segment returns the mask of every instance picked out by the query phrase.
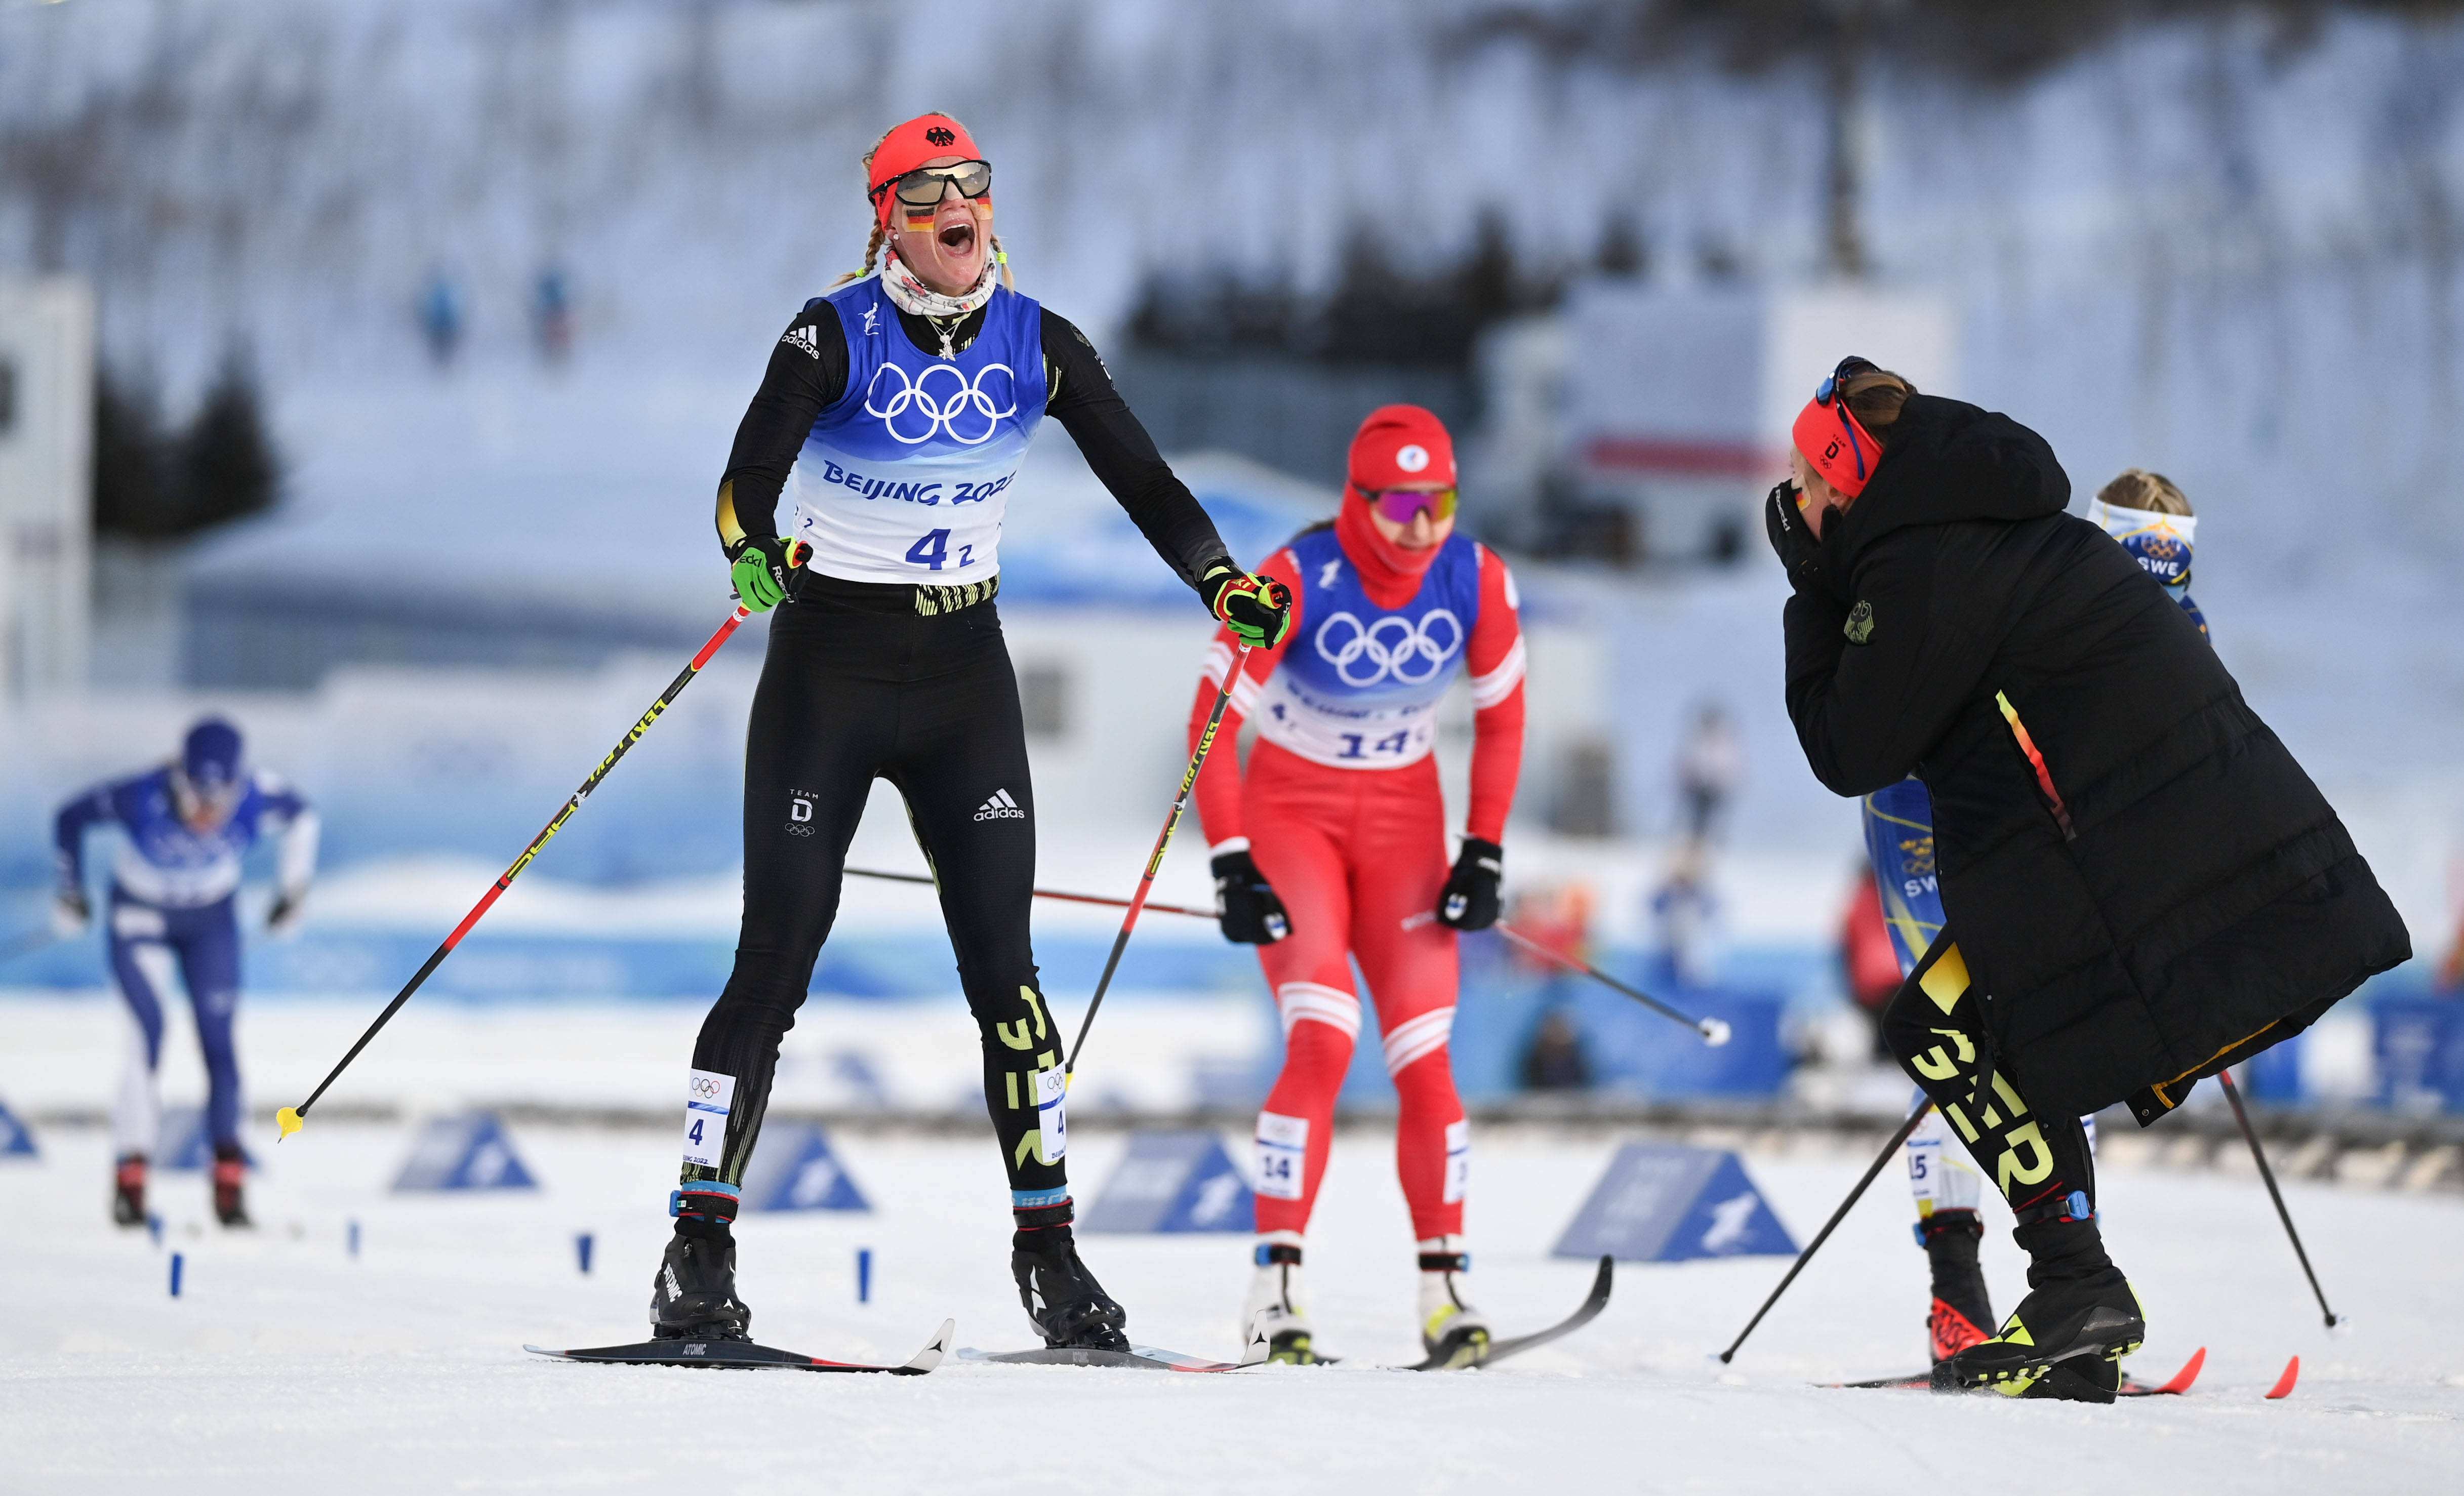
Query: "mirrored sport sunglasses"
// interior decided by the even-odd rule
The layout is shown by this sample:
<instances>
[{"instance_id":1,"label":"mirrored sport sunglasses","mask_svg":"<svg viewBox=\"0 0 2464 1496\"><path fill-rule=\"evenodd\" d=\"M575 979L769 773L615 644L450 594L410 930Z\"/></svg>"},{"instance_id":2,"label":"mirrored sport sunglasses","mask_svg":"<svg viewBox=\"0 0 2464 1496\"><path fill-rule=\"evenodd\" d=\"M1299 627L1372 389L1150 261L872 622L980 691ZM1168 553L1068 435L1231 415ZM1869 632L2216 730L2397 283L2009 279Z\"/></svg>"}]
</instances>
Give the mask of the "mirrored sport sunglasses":
<instances>
[{"instance_id":1,"label":"mirrored sport sunglasses","mask_svg":"<svg viewBox=\"0 0 2464 1496\"><path fill-rule=\"evenodd\" d=\"M963 198L979 199L989 192L992 173L988 161L969 160L947 165L918 167L872 189L869 195L877 201L884 192L894 191L900 203L913 208L933 208L942 201L949 187L955 186Z\"/></svg>"},{"instance_id":2,"label":"mirrored sport sunglasses","mask_svg":"<svg viewBox=\"0 0 2464 1496\"><path fill-rule=\"evenodd\" d=\"M1369 492L1364 495L1383 517L1397 524L1407 524L1418 515L1425 511L1433 522L1441 522L1453 517L1457 511L1458 492L1454 487L1440 490L1396 489Z\"/></svg>"}]
</instances>

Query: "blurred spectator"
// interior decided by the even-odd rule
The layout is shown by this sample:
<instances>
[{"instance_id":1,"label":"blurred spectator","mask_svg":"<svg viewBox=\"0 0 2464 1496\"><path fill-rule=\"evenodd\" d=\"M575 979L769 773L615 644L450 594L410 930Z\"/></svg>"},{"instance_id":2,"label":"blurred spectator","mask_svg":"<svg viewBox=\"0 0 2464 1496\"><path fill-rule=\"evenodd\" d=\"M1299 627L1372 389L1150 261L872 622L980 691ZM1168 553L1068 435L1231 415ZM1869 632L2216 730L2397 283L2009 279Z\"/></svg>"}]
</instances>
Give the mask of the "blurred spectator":
<instances>
[{"instance_id":1,"label":"blurred spectator","mask_svg":"<svg viewBox=\"0 0 2464 1496\"><path fill-rule=\"evenodd\" d=\"M1586 1089L1593 1084L1592 1068L1578 1031L1563 1008L1552 1006L1544 1011L1519 1066L1519 1079L1523 1089L1536 1091Z\"/></svg>"},{"instance_id":2,"label":"blurred spectator","mask_svg":"<svg viewBox=\"0 0 2464 1496\"><path fill-rule=\"evenodd\" d=\"M1860 861L1855 869L1852 898L1840 929L1839 949L1845 985L1854 1002L1874 1026L1872 1054L1878 1061L1890 1058L1881 1033L1881 1014L1903 982L1897 953L1892 943L1878 885L1870 869Z\"/></svg>"},{"instance_id":3,"label":"blurred spectator","mask_svg":"<svg viewBox=\"0 0 2464 1496\"><path fill-rule=\"evenodd\" d=\"M432 362L440 368L450 366L456 355L464 333L464 314L460 288L452 276L441 267L432 271L416 302L416 318Z\"/></svg>"},{"instance_id":4,"label":"blurred spectator","mask_svg":"<svg viewBox=\"0 0 2464 1496\"><path fill-rule=\"evenodd\" d=\"M1651 897L1650 909L1661 954L1673 978L1686 987L1708 986L1715 975L1714 935L1719 904L1707 879L1704 845L1698 840L1679 844L1666 877Z\"/></svg>"},{"instance_id":5,"label":"blurred spectator","mask_svg":"<svg viewBox=\"0 0 2464 1496\"><path fill-rule=\"evenodd\" d=\"M570 353L574 328L567 279L561 267L552 263L540 272L535 284L533 302L534 331L540 356L550 364L561 364Z\"/></svg>"},{"instance_id":6,"label":"blurred spectator","mask_svg":"<svg viewBox=\"0 0 2464 1496\"><path fill-rule=\"evenodd\" d=\"M1684 807L1684 835L1692 842L1707 847L1719 825L1720 818L1743 776L1743 750L1726 711L1716 701L1704 704L1679 759L1678 778Z\"/></svg>"}]
</instances>

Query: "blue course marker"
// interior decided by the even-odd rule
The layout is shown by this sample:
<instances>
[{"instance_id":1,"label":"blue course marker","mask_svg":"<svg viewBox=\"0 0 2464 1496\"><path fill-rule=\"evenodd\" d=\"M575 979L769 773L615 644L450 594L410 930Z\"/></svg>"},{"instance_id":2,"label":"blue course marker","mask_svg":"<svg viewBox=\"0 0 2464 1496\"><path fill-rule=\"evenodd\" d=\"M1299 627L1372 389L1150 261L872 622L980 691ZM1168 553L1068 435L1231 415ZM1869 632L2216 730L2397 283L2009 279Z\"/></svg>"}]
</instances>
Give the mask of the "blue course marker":
<instances>
[{"instance_id":1,"label":"blue course marker","mask_svg":"<svg viewBox=\"0 0 2464 1496\"><path fill-rule=\"evenodd\" d=\"M575 1243L579 1270L583 1276L591 1273L594 1243L592 1234L585 1232L576 1234Z\"/></svg>"},{"instance_id":2,"label":"blue course marker","mask_svg":"<svg viewBox=\"0 0 2464 1496\"><path fill-rule=\"evenodd\" d=\"M359 1257L361 1246L361 1223L356 1220L352 1220L347 1222L346 1239L348 1255L355 1260Z\"/></svg>"},{"instance_id":3,"label":"blue course marker","mask_svg":"<svg viewBox=\"0 0 2464 1496\"><path fill-rule=\"evenodd\" d=\"M856 1258L857 1298L859 1303L869 1303L872 1263L872 1251L869 1248L858 1248Z\"/></svg>"},{"instance_id":4,"label":"blue course marker","mask_svg":"<svg viewBox=\"0 0 2464 1496\"><path fill-rule=\"evenodd\" d=\"M174 1251L170 1259L168 1284L169 1296L176 1299L180 1296L182 1291L185 1261L184 1254Z\"/></svg>"}]
</instances>

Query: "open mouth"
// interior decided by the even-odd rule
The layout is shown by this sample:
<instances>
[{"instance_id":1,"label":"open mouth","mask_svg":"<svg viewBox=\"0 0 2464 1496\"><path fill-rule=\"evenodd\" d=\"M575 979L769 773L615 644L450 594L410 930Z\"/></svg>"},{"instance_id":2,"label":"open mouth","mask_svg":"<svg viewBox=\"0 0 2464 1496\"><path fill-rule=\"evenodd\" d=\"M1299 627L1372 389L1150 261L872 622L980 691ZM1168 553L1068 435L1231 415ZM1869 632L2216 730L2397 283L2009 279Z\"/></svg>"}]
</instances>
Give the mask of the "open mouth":
<instances>
[{"instance_id":1,"label":"open mouth","mask_svg":"<svg viewBox=\"0 0 2464 1496\"><path fill-rule=\"evenodd\" d=\"M972 253L978 242L976 227L971 219L943 222L936 231L936 241L945 253L962 257Z\"/></svg>"}]
</instances>

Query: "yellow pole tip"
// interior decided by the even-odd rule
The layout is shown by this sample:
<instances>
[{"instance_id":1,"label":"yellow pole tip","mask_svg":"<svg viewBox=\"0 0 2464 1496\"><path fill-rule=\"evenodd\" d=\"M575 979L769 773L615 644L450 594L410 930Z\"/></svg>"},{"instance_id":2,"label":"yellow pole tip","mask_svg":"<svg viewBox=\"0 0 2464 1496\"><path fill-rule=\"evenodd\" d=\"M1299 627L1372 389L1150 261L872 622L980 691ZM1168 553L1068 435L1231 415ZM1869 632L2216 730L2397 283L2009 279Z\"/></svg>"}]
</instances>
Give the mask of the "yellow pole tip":
<instances>
[{"instance_id":1,"label":"yellow pole tip","mask_svg":"<svg viewBox=\"0 0 2464 1496\"><path fill-rule=\"evenodd\" d=\"M285 1107L278 1110L275 1119L278 1132L278 1141L299 1131L304 1125L304 1121L297 1108Z\"/></svg>"}]
</instances>

